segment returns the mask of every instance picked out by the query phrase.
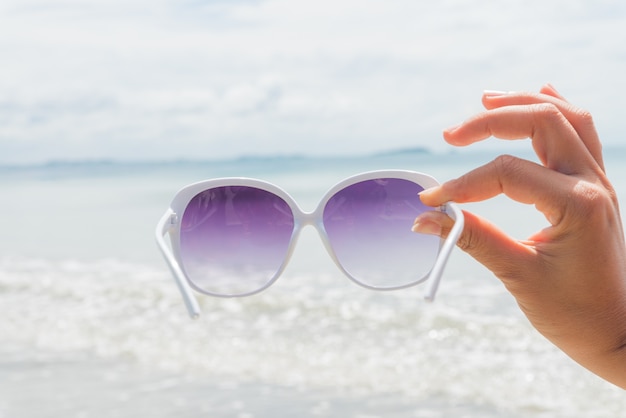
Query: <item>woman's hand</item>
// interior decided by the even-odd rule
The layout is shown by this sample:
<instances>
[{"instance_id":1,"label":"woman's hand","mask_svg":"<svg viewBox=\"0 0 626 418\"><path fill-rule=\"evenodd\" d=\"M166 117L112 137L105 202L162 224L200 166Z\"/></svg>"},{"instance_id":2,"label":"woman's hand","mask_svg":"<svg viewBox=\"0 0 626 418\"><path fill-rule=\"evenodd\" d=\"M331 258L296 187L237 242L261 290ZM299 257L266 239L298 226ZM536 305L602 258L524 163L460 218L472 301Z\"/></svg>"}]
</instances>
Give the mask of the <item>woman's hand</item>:
<instances>
[{"instance_id":1,"label":"woman's hand","mask_svg":"<svg viewBox=\"0 0 626 418\"><path fill-rule=\"evenodd\" d=\"M421 198L426 205L438 206L448 201L460 203L482 201L503 193L515 201L533 205L544 214L550 226L533 234L525 241L515 240L484 219L465 211L465 227L458 245L495 274L512 294L525 314L536 329L576 361L607 380L626 389L626 250L616 195L605 173L600 142L591 117L588 113L568 103L553 87L543 86L539 94L510 92L485 92L482 99L487 111L476 115L458 126L444 131L445 141L458 146L465 146L492 136L504 139L530 138L541 164L509 156L503 156L456 179L422 193ZM429 212L417 218L413 230L445 236L452 225L452 220L437 212Z\"/></svg>"}]
</instances>

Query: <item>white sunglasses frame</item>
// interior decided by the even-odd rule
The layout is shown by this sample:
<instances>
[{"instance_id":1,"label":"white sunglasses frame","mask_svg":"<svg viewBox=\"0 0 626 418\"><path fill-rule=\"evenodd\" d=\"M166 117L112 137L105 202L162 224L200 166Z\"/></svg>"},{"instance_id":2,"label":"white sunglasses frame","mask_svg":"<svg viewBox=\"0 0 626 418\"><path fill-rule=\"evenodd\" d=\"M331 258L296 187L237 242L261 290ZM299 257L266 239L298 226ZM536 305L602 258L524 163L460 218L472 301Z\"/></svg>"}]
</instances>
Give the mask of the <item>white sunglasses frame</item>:
<instances>
[{"instance_id":1,"label":"white sunglasses frame","mask_svg":"<svg viewBox=\"0 0 626 418\"><path fill-rule=\"evenodd\" d=\"M344 179L328 190L313 212L306 212L301 209L292 196L278 186L262 180L243 177L217 178L193 183L184 187L176 194L167 210L158 223L156 229L156 238L157 244L171 272L191 318L199 318L200 310L197 299L192 289L200 293L220 297L242 297L258 293L268 288L278 279L285 269L295 249L301 230L306 226L311 225L317 230L328 253L339 269L351 280L361 286L375 290L395 290L410 287L431 279L430 285L425 294L425 299L430 301L434 300L446 263L463 230L464 220L462 212L452 201L432 210L448 214L455 222L446 239L442 239L437 257L431 271L420 280L406 285L383 289L365 284L348 273L338 260L332 248L323 224L323 211L329 199L339 191L352 184L368 180L384 178L408 179L426 189L440 184L432 177L419 172L404 170L379 170L361 173ZM291 209L294 217L294 226L287 252L281 265L272 278L262 287L254 291L243 294L233 295L214 294L196 287L181 268L179 240L180 236L180 217L191 200L199 193L205 190L225 186L250 186L268 191L283 199ZM171 250L167 244L165 238L169 233Z\"/></svg>"}]
</instances>

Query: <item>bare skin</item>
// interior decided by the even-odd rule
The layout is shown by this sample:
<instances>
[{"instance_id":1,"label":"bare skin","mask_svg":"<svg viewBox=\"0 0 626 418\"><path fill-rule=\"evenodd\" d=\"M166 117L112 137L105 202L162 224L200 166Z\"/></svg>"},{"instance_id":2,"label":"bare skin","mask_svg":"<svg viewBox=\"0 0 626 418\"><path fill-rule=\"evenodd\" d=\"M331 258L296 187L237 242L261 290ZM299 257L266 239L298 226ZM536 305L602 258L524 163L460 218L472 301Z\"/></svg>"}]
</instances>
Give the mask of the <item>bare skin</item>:
<instances>
[{"instance_id":1,"label":"bare skin","mask_svg":"<svg viewBox=\"0 0 626 418\"><path fill-rule=\"evenodd\" d=\"M591 115L570 104L551 85L545 85L539 93L515 92L485 92L481 100L487 110L444 132L444 139L452 145L465 146L492 136L507 140L529 138L542 165L512 156L503 156L458 178L422 193L421 198L426 205L438 206L448 201L461 203L481 201L503 194L516 201L533 205L544 214L550 225L523 241L514 239L481 217L465 211L465 228L457 245L494 273L512 294L523 312L538 331L577 362L608 381L626 389L626 248L617 199L614 190L605 173L600 142ZM429 212L416 218L414 231L446 236L453 221L441 213Z\"/></svg>"}]
</instances>

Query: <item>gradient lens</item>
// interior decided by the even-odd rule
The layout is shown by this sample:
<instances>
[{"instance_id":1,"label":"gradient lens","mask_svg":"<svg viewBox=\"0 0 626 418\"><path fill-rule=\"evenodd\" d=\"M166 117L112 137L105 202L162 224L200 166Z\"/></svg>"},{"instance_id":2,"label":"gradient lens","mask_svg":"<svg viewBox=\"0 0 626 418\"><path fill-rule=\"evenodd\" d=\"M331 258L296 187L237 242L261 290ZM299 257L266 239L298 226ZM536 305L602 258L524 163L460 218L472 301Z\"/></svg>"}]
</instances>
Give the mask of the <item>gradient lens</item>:
<instances>
[{"instance_id":1,"label":"gradient lens","mask_svg":"<svg viewBox=\"0 0 626 418\"><path fill-rule=\"evenodd\" d=\"M258 291L270 283L283 263L286 256L294 227L294 218L291 208L283 199L266 190L245 186L227 186L213 188L199 193L189 203L181 219L180 250L183 269L194 286L203 291L218 295L236 296Z\"/></svg>"},{"instance_id":2,"label":"gradient lens","mask_svg":"<svg viewBox=\"0 0 626 418\"><path fill-rule=\"evenodd\" d=\"M340 264L353 279L367 286L388 289L411 285L426 277L435 262L439 249L440 239L435 236L413 233L411 229L414 220L419 214L433 209L422 204L418 194L424 188L411 181L394 177L368 180L353 184L337 192L326 204L323 215L323 223L331 245Z\"/></svg>"}]
</instances>

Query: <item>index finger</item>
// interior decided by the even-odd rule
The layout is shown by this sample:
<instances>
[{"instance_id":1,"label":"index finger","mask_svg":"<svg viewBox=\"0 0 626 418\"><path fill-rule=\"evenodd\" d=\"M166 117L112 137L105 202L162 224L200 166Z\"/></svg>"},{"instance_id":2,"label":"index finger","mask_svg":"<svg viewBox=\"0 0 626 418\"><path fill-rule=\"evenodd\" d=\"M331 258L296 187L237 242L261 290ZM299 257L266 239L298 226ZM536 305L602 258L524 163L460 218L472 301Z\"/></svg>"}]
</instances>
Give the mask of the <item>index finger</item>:
<instances>
[{"instance_id":1,"label":"index finger","mask_svg":"<svg viewBox=\"0 0 626 418\"><path fill-rule=\"evenodd\" d=\"M555 226L560 223L567 208L567 194L579 180L575 178L554 171L533 162L506 155L502 155L491 162L475 169L458 178L420 193L420 197L425 204L431 206L439 206L449 201L463 203L483 201L501 194L505 195L518 202L528 204L534 204L538 210L542 212L551 225Z\"/></svg>"}]
</instances>

